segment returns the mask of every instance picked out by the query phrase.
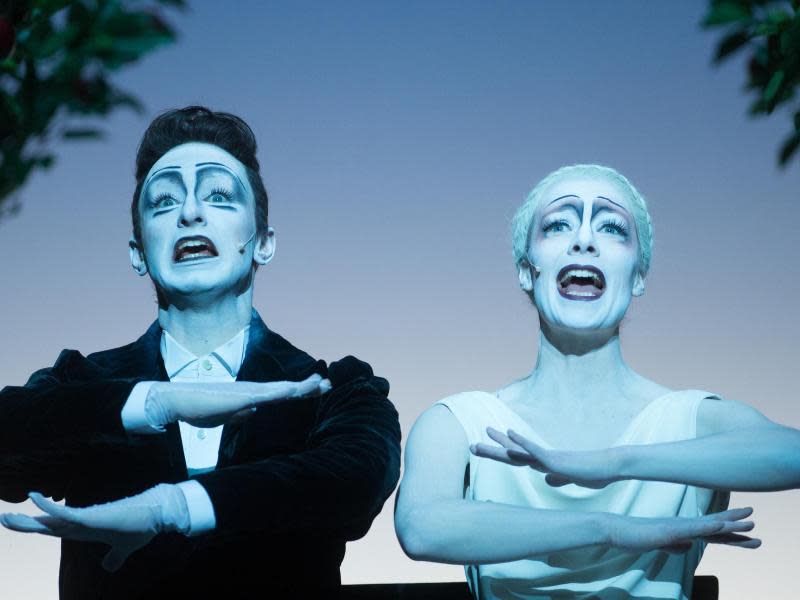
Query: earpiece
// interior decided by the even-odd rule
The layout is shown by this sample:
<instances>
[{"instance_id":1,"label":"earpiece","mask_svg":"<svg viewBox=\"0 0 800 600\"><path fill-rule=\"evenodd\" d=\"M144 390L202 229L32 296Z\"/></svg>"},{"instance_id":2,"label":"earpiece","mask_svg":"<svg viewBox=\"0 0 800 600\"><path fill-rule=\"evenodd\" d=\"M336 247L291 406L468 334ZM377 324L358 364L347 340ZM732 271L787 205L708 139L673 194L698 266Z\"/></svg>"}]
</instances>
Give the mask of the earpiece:
<instances>
[{"instance_id":1,"label":"earpiece","mask_svg":"<svg viewBox=\"0 0 800 600\"><path fill-rule=\"evenodd\" d=\"M256 233L256 231L254 231L252 235L244 242L238 245L237 249L240 254L244 254L246 245L255 237Z\"/></svg>"}]
</instances>

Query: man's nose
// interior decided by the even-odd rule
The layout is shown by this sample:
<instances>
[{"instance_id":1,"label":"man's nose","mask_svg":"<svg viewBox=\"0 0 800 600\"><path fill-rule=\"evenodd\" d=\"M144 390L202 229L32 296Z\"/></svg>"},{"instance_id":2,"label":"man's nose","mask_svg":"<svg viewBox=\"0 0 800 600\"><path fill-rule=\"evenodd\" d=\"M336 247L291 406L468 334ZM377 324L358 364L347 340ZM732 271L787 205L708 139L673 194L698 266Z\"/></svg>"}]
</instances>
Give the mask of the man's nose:
<instances>
[{"instance_id":1,"label":"man's nose","mask_svg":"<svg viewBox=\"0 0 800 600\"><path fill-rule=\"evenodd\" d=\"M206 220L202 203L198 201L194 194L188 194L182 206L179 221L179 227L188 227L194 225L206 225Z\"/></svg>"}]
</instances>

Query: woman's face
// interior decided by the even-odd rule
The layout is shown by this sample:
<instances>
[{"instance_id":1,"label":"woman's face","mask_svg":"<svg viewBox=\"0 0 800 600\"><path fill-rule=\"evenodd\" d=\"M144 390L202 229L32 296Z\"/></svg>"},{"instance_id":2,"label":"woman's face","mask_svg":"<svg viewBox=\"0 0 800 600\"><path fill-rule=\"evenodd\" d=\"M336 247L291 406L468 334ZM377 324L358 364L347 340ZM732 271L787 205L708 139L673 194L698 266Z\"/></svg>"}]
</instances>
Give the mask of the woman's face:
<instances>
[{"instance_id":1,"label":"woman's face","mask_svg":"<svg viewBox=\"0 0 800 600\"><path fill-rule=\"evenodd\" d=\"M244 291L249 285L253 260L264 263L263 247L256 248L255 200L244 165L226 151L211 144L192 142L172 148L152 166L144 183L139 203L143 249L147 270L156 285L167 298L208 296L213 297ZM131 259L138 271L136 260L141 254L132 249ZM269 257L272 250L272 235L267 240ZM242 244L246 246L244 252L239 251Z\"/></svg>"},{"instance_id":2,"label":"woman's face","mask_svg":"<svg viewBox=\"0 0 800 600\"><path fill-rule=\"evenodd\" d=\"M567 177L553 183L544 190L541 202L535 213L530 237L528 255L530 262L541 270L536 278L530 269L520 268L520 283L527 292L532 290L540 316L551 328L584 331L613 330L619 325L633 296L644 292L644 282L638 272L638 239L627 195L616 182L594 177Z\"/></svg>"}]
</instances>

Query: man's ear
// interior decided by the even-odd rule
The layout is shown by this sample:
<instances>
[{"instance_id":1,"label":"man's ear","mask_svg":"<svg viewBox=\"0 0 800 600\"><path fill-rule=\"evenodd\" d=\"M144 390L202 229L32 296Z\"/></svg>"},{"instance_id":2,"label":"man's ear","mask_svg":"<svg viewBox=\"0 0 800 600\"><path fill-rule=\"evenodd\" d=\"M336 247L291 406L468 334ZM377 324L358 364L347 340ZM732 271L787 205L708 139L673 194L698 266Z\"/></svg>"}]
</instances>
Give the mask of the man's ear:
<instances>
[{"instance_id":1,"label":"man's ear","mask_svg":"<svg viewBox=\"0 0 800 600\"><path fill-rule=\"evenodd\" d=\"M637 297L642 296L645 290L645 279L640 272L637 271L634 280L632 291L632 295Z\"/></svg>"},{"instance_id":2,"label":"man's ear","mask_svg":"<svg viewBox=\"0 0 800 600\"><path fill-rule=\"evenodd\" d=\"M257 264L262 266L266 264L273 258L276 246L275 233L273 227L268 227L266 234L257 236L257 244L254 252L253 259Z\"/></svg>"},{"instance_id":3,"label":"man's ear","mask_svg":"<svg viewBox=\"0 0 800 600\"><path fill-rule=\"evenodd\" d=\"M148 270L144 255L139 245L133 237L129 241L129 250L131 265L138 275L143 276L147 274Z\"/></svg>"},{"instance_id":4,"label":"man's ear","mask_svg":"<svg viewBox=\"0 0 800 600\"><path fill-rule=\"evenodd\" d=\"M521 289L530 294L533 290L533 285L534 279L533 272L533 267L527 259L522 259L517 263L519 282Z\"/></svg>"}]
</instances>

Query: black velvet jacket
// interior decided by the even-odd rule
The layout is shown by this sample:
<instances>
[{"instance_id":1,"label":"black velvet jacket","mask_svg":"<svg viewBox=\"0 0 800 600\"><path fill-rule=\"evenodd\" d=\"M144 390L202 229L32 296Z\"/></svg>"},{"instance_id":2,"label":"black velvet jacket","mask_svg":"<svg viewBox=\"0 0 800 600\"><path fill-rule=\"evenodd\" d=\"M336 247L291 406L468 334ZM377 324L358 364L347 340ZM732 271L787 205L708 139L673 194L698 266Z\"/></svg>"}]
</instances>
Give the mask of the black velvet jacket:
<instances>
[{"instance_id":1,"label":"black velvet jacket","mask_svg":"<svg viewBox=\"0 0 800 600\"><path fill-rule=\"evenodd\" d=\"M339 570L347 541L363 537L399 478L400 432L396 410L387 398L388 381L373 375L369 365L350 356L326 366L269 330L254 310L246 353L237 380L260 382L303 379L315 372L330 378L334 388L325 395L262 406L244 421L224 426L216 470L195 476L210 496L216 515L216 530L191 539L178 534L160 534L149 545L133 554L119 571L110 575L99 564L109 547L101 544L62 540L60 591L62 600L101 598L181 598L185 597L250 598L333 597L340 584ZM165 434L133 435L122 429L121 410L134 385L142 380L168 381L159 349L161 330L156 321L140 339L126 346L83 356L75 350L63 350L54 366L35 372L24 387L7 386L0 393L0 497L10 502L24 501L29 491L39 491L74 506L86 506L131 496L159 483L176 483L188 479L177 423L169 425Z\"/></svg>"}]
</instances>

